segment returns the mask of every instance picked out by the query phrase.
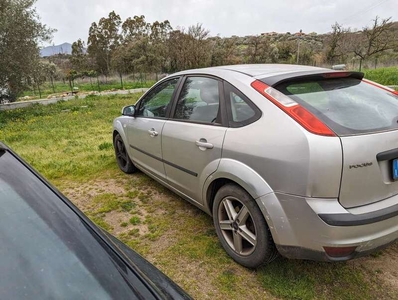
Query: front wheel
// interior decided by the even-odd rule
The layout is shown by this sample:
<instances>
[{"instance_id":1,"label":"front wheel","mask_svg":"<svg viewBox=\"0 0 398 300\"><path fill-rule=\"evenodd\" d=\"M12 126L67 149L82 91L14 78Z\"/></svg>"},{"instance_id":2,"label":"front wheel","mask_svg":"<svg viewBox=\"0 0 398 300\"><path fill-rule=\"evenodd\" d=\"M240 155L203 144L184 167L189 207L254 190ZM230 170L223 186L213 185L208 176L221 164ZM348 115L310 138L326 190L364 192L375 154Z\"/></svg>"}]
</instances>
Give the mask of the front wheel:
<instances>
[{"instance_id":1,"label":"front wheel","mask_svg":"<svg viewBox=\"0 0 398 300\"><path fill-rule=\"evenodd\" d=\"M215 197L213 208L213 218L216 231L219 239L223 247L226 251L235 261L244 266L250 268L256 268L275 259L278 254L276 249L268 226L262 214L255 201L246 191L234 184L228 184L220 188Z\"/></svg>"},{"instance_id":2,"label":"front wheel","mask_svg":"<svg viewBox=\"0 0 398 300\"><path fill-rule=\"evenodd\" d=\"M130 159L123 141L122 137L118 134L117 134L114 139L114 146L116 158L119 168L124 172L128 174L134 173L137 170Z\"/></svg>"}]
</instances>

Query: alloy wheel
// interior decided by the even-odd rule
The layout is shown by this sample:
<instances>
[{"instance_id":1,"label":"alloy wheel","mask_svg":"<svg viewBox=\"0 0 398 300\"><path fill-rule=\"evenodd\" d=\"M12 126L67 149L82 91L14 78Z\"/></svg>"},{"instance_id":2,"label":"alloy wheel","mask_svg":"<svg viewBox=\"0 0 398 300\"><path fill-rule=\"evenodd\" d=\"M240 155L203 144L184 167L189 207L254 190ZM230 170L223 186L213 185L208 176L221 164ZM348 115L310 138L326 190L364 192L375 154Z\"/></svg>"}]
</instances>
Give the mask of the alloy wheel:
<instances>
[{"instance_id":1,"label":"alloy wheel","mask_svg":"<svg viewBox=\"0 0 398 300\"><path fill-rule=\"evenodd\" d=\"M116 146L115 148L116 150L116 156L119 164L122 168L126 167L128 163L128 159L127 152L124 145L123 141L118 137L115 142Z\"/></svg>"},{"instance_id":2,"label":"alloy wheel","mask_svg":"<svg viewBox=\"0 0 398 300\"><path fill-rule=\"evenodd\" d=\"M231 249L241 256L247 256L253 253L257 244L256 227L251 214L244 204L236 198L232 197L226 197L221 202L218 209L218 215L219 227L224 238Z\"/></svg>"}]
</instances>

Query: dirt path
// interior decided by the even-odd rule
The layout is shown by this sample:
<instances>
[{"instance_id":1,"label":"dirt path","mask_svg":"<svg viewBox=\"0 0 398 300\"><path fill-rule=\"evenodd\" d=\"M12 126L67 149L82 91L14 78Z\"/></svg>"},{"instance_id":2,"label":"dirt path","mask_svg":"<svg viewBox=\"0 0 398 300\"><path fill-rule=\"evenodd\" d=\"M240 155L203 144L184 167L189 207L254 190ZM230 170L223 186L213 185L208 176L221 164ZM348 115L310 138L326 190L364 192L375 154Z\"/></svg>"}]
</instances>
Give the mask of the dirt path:
<instances>
[{"instance_id":1,"label":"dirt path","mask_svg":"<svg viewBox=\"0 0 398 300\"><path fill-rule=\"evenodd\" d=\"M197 299L276 299L261 284L257 272L243 268L230 260L221 248L214 233L211 218L142 174L130 176L120 175L114 179L98 180L83 184L65 183L66 188L60 188L77 206L98 224L109 231L153 263ZM354 270L358 270L365 280L376 294L382 289L379 299L398 299L398 244L396 243L384 250L373 255L348 262L347 265ZM321 285L321 289L333 289L333 285ZM318 270L322 265L312 264ZM325 295L335 295L332 291ZM314 284L319 290L318 282ZM366 297L371 300L374 296Z\"/></svg>"}]
</instances>

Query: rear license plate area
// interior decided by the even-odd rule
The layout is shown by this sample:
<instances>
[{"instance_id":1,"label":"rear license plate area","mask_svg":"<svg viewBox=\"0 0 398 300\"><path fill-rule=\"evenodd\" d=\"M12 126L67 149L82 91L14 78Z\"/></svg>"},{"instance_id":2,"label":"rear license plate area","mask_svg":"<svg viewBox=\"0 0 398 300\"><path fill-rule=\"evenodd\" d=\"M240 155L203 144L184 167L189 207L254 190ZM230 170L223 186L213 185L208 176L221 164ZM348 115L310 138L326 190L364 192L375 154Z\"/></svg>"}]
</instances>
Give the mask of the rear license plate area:
<instances>
[{"instance_id":1,"label":"rear license plate area","mask_svg":"<svg viewBox=\"0 0 398 300\"><path fill-rule=\"evenodd\" d=\"M392 162L392 174L393 180L398 180L398 159L394 159Z\"/></svg>"}]
</instances>

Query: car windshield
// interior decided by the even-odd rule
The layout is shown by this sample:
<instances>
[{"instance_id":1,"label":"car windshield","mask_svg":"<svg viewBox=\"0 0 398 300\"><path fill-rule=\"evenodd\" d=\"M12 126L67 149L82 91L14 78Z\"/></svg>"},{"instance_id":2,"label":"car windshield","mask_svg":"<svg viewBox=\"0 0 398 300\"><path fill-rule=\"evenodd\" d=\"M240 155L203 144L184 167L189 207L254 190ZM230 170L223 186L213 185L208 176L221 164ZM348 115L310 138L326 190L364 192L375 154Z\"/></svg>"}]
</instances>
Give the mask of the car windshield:
<instances>
[{"instance_id":1,"label":"car windshield","mask_svg":"<svg viewBox=\"0 0 398 300\"><path fill-rule=\"evenodd\" d=\"M90 228L49 188L10 153L0 149L0 202L1 206L0 215L0 299L133 299L138 297L126 279L126 266L110 255L111 251L98 236L92 233Z\"/></svg>"},{"instance_id":2,"label":"car windshield","mask_svg":"<svg viewBox=\"0 0 398 300\"><path fill-rule=\"evenodd\" d=\"M315 115L337 134L341 136L348 135L370 133L394 129L398 128L398 97L392 93L360 80L352 78L340 78L336 79L330 79L307 81L296 81L286 82L275 87L286 95L287 95L310 111Z\"/></svg>"}]
</instances>

